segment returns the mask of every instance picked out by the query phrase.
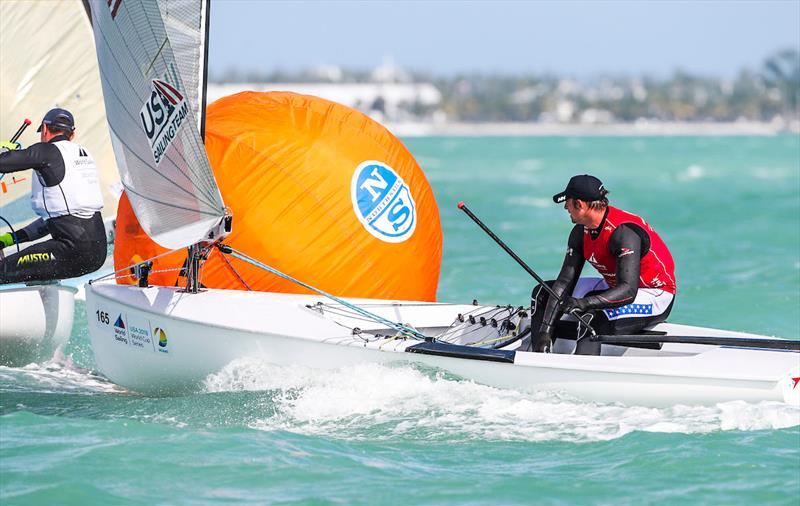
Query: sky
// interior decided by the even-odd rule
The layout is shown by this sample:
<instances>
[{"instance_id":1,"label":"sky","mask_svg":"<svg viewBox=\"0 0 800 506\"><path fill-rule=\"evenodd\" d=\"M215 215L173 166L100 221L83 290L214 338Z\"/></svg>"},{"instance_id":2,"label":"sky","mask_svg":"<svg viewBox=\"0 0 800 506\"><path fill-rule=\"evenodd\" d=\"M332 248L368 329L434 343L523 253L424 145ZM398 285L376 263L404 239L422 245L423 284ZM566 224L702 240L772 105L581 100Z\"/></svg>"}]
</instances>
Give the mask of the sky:
<instances>
[{"instance_id":1,"label":"sky","mask_svg":"<svg viewBox=\"0 0 800 506\"><path fill-rule=\"evenodd\" d=\"M800 50L800 0L726 1L654 0L628 1L399 1L317 1L213 0L211 11L211 35L209 51L209 70L212 78L232 68L245 72L295 71L331 64L350 69L369 70L389 59L403 68L446 76L464 72L517 74L540 73L586 77L599 74L667 76L677 69L706 76L733 77L743 68L758 69L766 57L780 49L791 47Z\"/></svg>"}]
</instances>

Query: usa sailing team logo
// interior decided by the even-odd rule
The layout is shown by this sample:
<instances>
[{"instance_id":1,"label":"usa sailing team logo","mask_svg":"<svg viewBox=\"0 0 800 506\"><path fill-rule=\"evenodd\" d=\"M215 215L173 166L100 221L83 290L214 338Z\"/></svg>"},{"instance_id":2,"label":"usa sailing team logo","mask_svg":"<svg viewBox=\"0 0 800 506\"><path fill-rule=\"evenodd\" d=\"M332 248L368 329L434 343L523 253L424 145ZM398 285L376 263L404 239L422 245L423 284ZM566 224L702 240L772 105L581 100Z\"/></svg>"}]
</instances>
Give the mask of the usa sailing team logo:
<instances>
[{"instance_id":1,"label":"usa sailing team logo","mask_svg":"<svg viewBox=\"0 0 800 506\"><path fill-rule=\"evenodd\" d=\"M150 144L156 165L160 163L167 149L176 137L177 133L188 114L188 105L183 94L166 81L153 79L150 99L145 103L140 112L141 124Z\"/></svg>"},{"instance_id":2,"label":"usa sailing team logo","mask_svg":"<svg viewBox=\"0 0 800 506\"><path fill-rule=\"evenodd\" d=\"M410 188L392 168L380 161L369 160L361 163L354 172L351 184L351 198L354 210L359 220L368 232L380 240L391 243L401 243L413 235L416 224L416 205L411 195Z\"/></svg>"}]
</instances>

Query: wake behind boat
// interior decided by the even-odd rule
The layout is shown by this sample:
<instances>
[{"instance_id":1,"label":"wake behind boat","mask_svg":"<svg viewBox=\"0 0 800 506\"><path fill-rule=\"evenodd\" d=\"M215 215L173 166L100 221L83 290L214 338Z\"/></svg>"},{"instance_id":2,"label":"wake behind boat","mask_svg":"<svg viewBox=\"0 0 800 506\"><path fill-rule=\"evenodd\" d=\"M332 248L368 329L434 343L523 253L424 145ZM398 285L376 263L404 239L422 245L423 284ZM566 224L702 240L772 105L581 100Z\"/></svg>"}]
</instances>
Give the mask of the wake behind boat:
<instances>
[{"instance_id":1,"label":"wake behind boat","mask_svg":"<svg viewBox=\"0 0 800 506\"><path fill-rule=\"evenodd\" d=\"M636 336L591 336L603 343L601 356L574 356L575 342L567 328L557 330L553 354L517 351L529 324L525 308L445 304L388 297L337 297L296 279L236 249L243 235L260 233L275 249L267 255L275 263L291 255L307 261L311 248L338 256L336 261L312 263L306 271L318 281L328 271L347 266L336 293L350 290L358 267L374 287L402 288L417 280L410 270L391 271L380 263L387 258L409 258L414 269L427 266L410 244L415 241L441 250L441 235L432 230L422 242L422 229L439 218L413 159L389 163L383 158L404 150L353 110L335 117L335 131L357 132L349 138L325 139L326 114L338 106L286 94L273 101L247 95L220 105L223 127L235 132L226 138L222 127L214 133L212 153L253 194L264 180L291 193L285 198L291 206L277 212L240 213L232 218L245 233L231 232L231 216L203 145L204 112L203 52L207 30L205 1L179 12L198 38L195 44L177 45L160 13L136 0L112 3L92 1L92 17L108 118L123 181L141 231L162 247L163 255L189 248L174 269L180 273L173 286L149 286L147 272L161 256L129 256L134 265L117 265L118 283L94 282L86 286L90 339L100 371L116 383L133 390L160 394L199 388L205 378L238 359L255 359L274 364L332 368L365 362L413 362L435 367L469 380L507 388L556 391L589 400L649 405L706 404L735 400L800 403L798 343L759 336L661 323ZM296 150L288 133L273 144L259 145L260 133L239 124L247 117L278 110L289 103L288 121L305 145ZM254 289L238 268L267 271L274 279L292 282L317 295L283 293ZM230 276L228 282L247 291L204 287L200 272L213 262ZM307 249L289 250L311 226L319 226ZM299 221L282 224L270 235L264 228L301 208ZM336 173L329 154L352 145L343 156L345 170ZM273 149L285 154L279 163L270 157ZM245 114L229 114L238 101ZM299 159L299 171L291 172L287 166ZM303 178L314 180L313 187L302 187ZM272 116L269 128L283 124ZM321 240L345 237L342 243ZM262 159L267 170L256 172ZM228 256L246 264L233 265ZM422 217L426 205L434 210Z\"/></svg>"}]
</instances>

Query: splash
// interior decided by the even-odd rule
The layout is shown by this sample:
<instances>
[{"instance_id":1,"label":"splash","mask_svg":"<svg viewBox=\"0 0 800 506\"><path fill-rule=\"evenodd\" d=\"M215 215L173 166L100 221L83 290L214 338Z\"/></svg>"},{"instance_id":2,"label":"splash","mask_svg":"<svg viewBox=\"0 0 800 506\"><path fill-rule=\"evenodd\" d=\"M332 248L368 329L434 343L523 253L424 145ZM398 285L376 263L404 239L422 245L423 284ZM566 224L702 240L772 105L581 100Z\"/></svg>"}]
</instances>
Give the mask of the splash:
<instances>
[{"instance_id":1,"label":"splash","mask_svg":"<svg viewBox=\"0 0 800 506\"><path fill-rule=\"evenodd\" d=\"M126 392L122 388L112 383L102 376L91 370L80 367L74 363L70 357L65 357L57 354L52 360L39 364L35 362L19 368L0 366L0 384L5 392L15 391L20 392L55 393L55 394L76 393L88 395Z\"/></svg>"},{"instance_id":2,"label":"splash","mask_svg":"<svg viewBox=\"0 0 800 506\"><path fill-rule=\"evenodd\" d=\"M267 431L282 430L303 434L350 439L376 439L473 440L565 441L580 442L613 440L635 431L654 432L705 433L723 430L779 429L800 425L800 408L778 403L759 403L731 402L708 406L674 406L666 409L590 403L551 393L528 393L490 387L458 379L438 371L407 365L390 366L367 364L326 371L294 367L284 367L239 360L206 380L206 389L211 392L272 390L274 407L269 416L250 422L251 427Z\"/></svg>"}]
</instances>

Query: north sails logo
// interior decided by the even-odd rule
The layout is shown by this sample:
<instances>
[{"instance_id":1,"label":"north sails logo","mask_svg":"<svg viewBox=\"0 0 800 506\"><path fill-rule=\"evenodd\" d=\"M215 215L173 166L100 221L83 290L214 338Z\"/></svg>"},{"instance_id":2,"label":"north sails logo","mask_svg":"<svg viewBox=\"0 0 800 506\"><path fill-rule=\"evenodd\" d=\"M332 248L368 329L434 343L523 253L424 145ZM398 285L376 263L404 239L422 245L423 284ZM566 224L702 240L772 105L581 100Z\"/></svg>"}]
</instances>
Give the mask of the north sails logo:
<instances>
[{"instance_id":1,"label":"north sails logo","mask_svg":"<svg viewBox=\"0 0 800 506\"><path fill-rule=\"evenodd\" d=\"M413 235L416 224L416 206L409 187L395 170L382 162L370 160L361 163L355 170L351 183L351 196L353 207L357 217L367 231L375 237L385 242L398 243L405 241Z\"/></svg>"},{"instance_id":2,"label":"north sails logo","mask_svg":"<svg viewBox=\"0 0 800 506\"><path fill-rule=\"evenodd\" d=\"M171 145L188 114L188 104L183 95L171 84L162 80L153 79L150 99L145 103L140 112L141 125L148 139L156 166L160 163L166 152L167 148Z\"/></svg>"}]
</instances>

